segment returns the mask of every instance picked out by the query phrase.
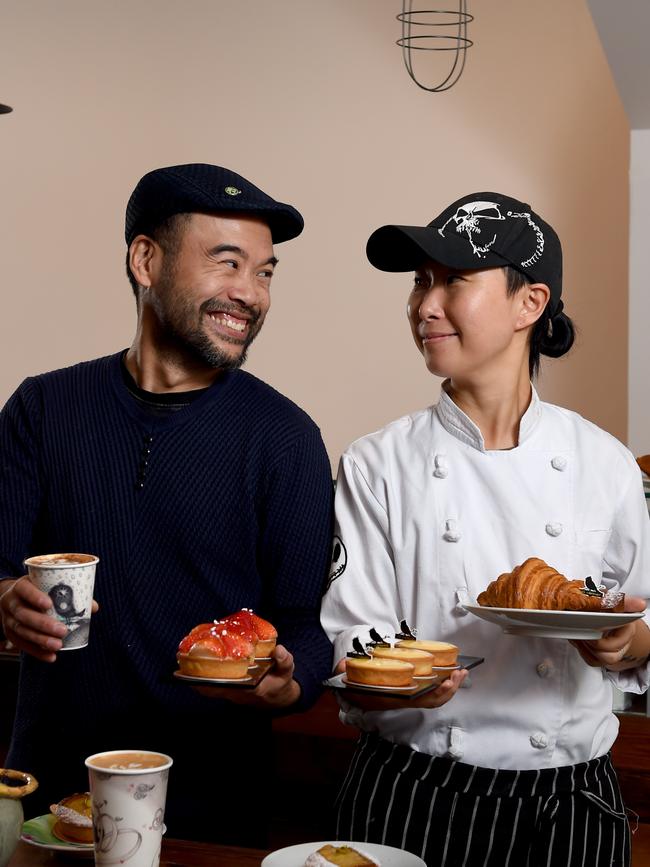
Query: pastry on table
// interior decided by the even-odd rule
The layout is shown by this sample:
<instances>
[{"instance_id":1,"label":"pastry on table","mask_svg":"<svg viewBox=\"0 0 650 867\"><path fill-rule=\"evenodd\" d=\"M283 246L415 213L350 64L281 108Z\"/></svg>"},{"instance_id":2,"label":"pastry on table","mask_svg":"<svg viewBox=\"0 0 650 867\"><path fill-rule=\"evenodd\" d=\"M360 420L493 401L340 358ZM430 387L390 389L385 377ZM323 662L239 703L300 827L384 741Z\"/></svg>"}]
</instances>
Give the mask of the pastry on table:
<instances>
[{"instance_id":1,"label":"pastry on table","mask_svg":"<svg viewBox=\"0 0 650 867\"><path fill-rule=\"evenodd\" d=\"M309 855L305 863L304 867L331 867L331 865L339 865L339 867L381 867L380 862L372 859L364 853L352 847L345 845L338 846L330 844L326 844L315 852Z\"/></svg>"},{"instance_id":2,"label":"pastry on table","mask_svg":"<svg viewBox=\"0 0 650 867\"><path fill-rule=\"evenodd\" d=\"M248 636L253 637L256 642L255 658L269 658L276 645L278 636L277 631L272 624L254 613L251 609L245 608L224 618L222 622Z\"/></svg>"},{"instance_id":3,"label":"pastry on table","mask_svg":"<svg viewBox=\"0 0 650 867\"><path fill-rule=\"evenodd\" d=\"M619 612L623 610L624 594L617 591L607 591L605 586L597 587L591 578L580 580L570 580L539 558L530 558L510 572L502 574L495 580L479 595L477 600L479 604L487 607L604 612Z\"/></svg>"},{"instance_id":4,"label":"pastry on table","mask_svg":"<svg viewBox=\"0 0 650 867\"><path fill-rule=\"evenodd\" d=\"M254 664L255 642L234 630L230 630L225 623L217 621L209 624L201 624L193 629L180 643L177 655L178 664L181 673L189 676L222 679L240 679L248 676L248 668Z\"/></svg>"},{"instance_id":5,"label":"pastry on table","mask_svg":"<svg viewBox=\"0 0 650 867\"><path fill-rule=\"evenodd\" d=\"M60 840L70 843L81 844L93 844L93 830L90 793L76 793L65 798L58 803L50 806L50 810L57 820L52 828L52 834Z\"/></svg>"}]
</instances>

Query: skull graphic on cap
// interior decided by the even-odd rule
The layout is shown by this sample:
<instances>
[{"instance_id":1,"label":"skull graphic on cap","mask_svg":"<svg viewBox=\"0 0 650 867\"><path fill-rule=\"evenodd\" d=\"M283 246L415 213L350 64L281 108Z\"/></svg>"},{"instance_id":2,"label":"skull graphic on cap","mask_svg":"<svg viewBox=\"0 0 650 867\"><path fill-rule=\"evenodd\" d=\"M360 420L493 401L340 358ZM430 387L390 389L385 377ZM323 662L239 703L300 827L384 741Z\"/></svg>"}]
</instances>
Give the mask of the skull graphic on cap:
<instances>
[{"instance_id":1,"label":"skull graphic on cap","mask_svg":"<svg viewBox=\"0 0 650 867\"><path fill-rule=\"evenodd\" d=\"M471 235L480 235L483 229L488 230L487 226L483 227L483 221L505 220L497 203L485 201L473 201L460 206L438 231L440 235L444 237L445 230L449 223L454 221L457 233L464 233L470 243L475 254L481 258L487 253L496 240L496 232L491 240L482 245L477 245Z\"/></svg>"}]
</instances>

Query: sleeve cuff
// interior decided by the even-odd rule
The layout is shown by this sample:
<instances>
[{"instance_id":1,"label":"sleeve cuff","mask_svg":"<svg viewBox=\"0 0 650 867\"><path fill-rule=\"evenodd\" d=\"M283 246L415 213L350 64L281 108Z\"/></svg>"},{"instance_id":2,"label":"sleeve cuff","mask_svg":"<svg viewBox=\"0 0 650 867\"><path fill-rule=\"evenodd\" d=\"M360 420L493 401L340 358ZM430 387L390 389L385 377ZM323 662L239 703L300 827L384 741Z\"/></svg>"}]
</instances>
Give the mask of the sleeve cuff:
<instances>
[{"instance_id":1,"label":"sleeve cuff","mask_svg":"<svg viewBox=\"0 0 650 867\"><path fill-rule=\"evenodd\" d=\"M609 681L621 691L640 695L647 691L650 684L650 658L646 663L636 668L617 672L605 670L605 673Z\"/></svg>"}]
</instances>

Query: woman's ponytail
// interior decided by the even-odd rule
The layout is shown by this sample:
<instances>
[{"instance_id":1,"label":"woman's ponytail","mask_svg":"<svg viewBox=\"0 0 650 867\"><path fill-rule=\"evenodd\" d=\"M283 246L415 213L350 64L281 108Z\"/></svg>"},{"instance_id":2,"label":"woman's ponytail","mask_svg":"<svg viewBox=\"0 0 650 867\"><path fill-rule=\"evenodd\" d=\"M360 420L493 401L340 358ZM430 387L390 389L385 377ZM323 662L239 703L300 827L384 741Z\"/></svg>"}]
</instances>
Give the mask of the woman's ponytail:
<instances>
[{"instance_id":1,"label":"woman's ponytail","mask_svg":"<svg viewBox=\"0 0 650 867\"><path fill-rule=\"evenodd\" d=\"M563 312L563 302L560 300L551 314L549 303L541 316L532 329L529 352L529 369L531 378L536 377L539 371L541 355L556 358L563 356L572 348L576 335L575 327L571 319ZM514 294L520 289L531 282L525 275L508 265L506 272L508 294Z\"/></svg>"}]
</instances>

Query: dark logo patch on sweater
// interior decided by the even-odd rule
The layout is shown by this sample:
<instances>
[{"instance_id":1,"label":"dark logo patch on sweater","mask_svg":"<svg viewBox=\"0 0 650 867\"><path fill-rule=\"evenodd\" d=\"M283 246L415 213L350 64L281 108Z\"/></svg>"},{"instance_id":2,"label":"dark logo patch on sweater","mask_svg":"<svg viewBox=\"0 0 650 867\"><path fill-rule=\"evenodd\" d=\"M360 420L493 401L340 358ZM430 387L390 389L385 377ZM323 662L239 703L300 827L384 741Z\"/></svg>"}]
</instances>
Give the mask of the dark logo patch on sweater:
<instances>
[{"instance_id":1,"label":"dark logo patch on sweater","mask_svg":"<svg viewBox=\"0 0 650 867\"><path fill-rule=\"evenodd\" d=\"M342 575L347 565L347 551L340 537L334 536L333 540L332 557L331 565L326 590L330 587L334 580Z\"/></svg>"}]
</instances>

